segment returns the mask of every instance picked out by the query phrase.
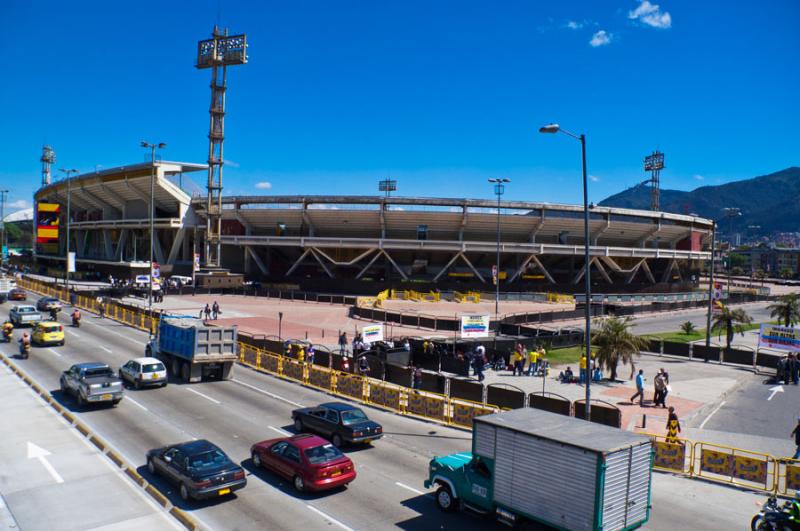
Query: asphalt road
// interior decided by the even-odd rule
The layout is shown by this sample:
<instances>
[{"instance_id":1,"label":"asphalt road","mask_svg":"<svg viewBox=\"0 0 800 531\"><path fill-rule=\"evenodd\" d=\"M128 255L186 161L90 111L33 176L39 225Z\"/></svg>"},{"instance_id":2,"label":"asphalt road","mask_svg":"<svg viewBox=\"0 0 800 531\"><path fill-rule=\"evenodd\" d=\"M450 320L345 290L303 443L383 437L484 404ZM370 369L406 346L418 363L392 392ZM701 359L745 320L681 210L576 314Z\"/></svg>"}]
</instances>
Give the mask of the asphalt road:
<instances>
[{"instance_id":1,"label":"asphalt road","mask_svg":"<svg viewBox=\"0 0 800 531\"><path fill-rule=\"evenodd\" d=\"M467 514L442 514L421 485L427 474L427 463L432 456L471 449L471 433L403 417L366 406L367 413L384 426L385 437L370 447L346 450L357 466L358 478L346 489L326 494L295 494L290 484L265 471L254 469L248 456L251 443L292 432L290 410L331 400L329 395L239 366L235 368L233 381L190 384L171 383L165 389L129 390L118 407L110 409L80 409L72 399L59 395L59 374L75 362L104 361L115 367L143 354L146 333L85 313L80 330L67 327L67 344L63 347L33 348L30 359L17 361L28 373L112 445L148 479L156 483L175 505L191 512L205 528L222 529L451 529L484 529L489 524L485 519ZM192 438L209 438L248 470L248 486L233 497L209 501L184 503L171 486L147 474L144 457L148 449ZM691 480L654 474L652 529L674 529L676 521L687 527L702 522L705 529L727 529L743 527L754 512L750 502L760 497L747 493L747 501L728 508L729 488L696 483ZM692 499L675 494L683 488L701 490L701 494ZM7 354L14 354L13 344L0 347ZM716 508L708 506L715 496L721 500ZM705 488L713 495L702 494Z\"/></svg>"}]
</instances>

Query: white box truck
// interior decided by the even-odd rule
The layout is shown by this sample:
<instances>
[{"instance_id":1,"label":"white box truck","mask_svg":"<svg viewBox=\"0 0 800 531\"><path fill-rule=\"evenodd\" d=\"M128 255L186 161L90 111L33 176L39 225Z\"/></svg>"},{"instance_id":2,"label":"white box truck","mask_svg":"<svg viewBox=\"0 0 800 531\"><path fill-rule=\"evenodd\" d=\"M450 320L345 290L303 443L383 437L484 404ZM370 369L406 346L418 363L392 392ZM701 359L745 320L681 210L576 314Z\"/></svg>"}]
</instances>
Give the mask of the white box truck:
<instances>
[{"instance_id":1,"label":"white box truck","mask_svg":"<svg viewBox=\"0 0 800 531\"><path fill-rule=\"evenodd\" d=\"M496 516L501 522L513 525L527 519L565 530L619 531L639 528L649 520L652 459L652 445L647 437L607 426L531 408L524 408L477 417L473 421L472 451L432 459L429 465L429 476L425 483L426 488L437 487L435 500L441 510L450 511L461 508Z\"/></svg>"}]
</instances>

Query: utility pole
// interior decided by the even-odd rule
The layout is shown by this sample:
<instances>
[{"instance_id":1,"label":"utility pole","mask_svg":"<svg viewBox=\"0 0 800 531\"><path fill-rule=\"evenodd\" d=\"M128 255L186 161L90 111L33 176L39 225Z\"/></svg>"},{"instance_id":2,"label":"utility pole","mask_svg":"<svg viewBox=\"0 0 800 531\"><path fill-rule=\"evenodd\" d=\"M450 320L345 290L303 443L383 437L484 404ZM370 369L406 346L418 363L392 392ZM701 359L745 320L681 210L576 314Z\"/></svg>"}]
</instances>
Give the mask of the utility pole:
<instances>
[{"instance_id":1,"label":"utility pole","mask_svg":"<svg viewBox=\"0 0 800 531\"><path fill-rule=\"evenodd\" d=\"M154 202L156 165L155 152L157 148L162 149L166 147L166 143L150 143L143 141L139 144L144 148L151 150L151 169L150 192L149 217L149 286L148 303L149 313L152 321L153 307L153 277L154 269L153 265L154 259ZM152 324L149 329L149 334L152 335Z\"/></svg>"},{"instance_id":2,"label":"utility pole","mask_svg":"<svg viewBox=\"0 0 800 531\"><path fill-rule=\"evenodd\" d=\"M2 231L0 238L0 246L2 246L3 253L2 256L2 262L4 266L8 256L6 232L5 225L5 221L4 208L7 195L9 192L9 190L0 190L0 231Z\"/></svg>"},{"instance_id":3,"label":"utility pole","mask_svg":"<svg viewBox=\"0 0 800 531\"><path fill-rule=\"evenodd\" d=\"M716 222L712 220L711 245L711 257L709 271L708 305L707 318L706 347L710 347L711 329L711 324L712 312L714 301L714 271L716 247L715 243L716 233Z\"/></svg>"},{"instance_id":4,"label":"utility pole","mask_svg":"<svg viewBox=\"0 0 800 531\"><path fill-rule=\"evenodd\" d=\"M65 288L69 293L70 265L70 235L71 213L71 175L78 175L78 169L59 169L59 171L64 173L67 186L67 191L66 238L65 255L66 259L65 268Z\"/></svg>"}]
</instances>

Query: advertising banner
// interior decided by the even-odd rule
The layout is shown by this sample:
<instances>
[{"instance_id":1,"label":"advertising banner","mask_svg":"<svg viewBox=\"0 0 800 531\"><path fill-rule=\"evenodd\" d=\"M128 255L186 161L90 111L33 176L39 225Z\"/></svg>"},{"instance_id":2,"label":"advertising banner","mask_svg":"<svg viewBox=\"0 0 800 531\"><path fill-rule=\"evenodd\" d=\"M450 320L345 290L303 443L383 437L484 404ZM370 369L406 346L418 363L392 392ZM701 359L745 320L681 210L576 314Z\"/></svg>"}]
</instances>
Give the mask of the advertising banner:
<instances>
[{"instance_id":1,"label":"advertising banner","mask_svg":"<svg viewBox=\"0 0 800 531\"><path fill-rule=\"evenodd\" d=\"M69 252L67 258L67 271L73 274L76 270L75 257L76 256L75 252Z\"/></svg>"},{"instance_id":2,"label":"advertising banner","mask_svg":"<svg viewBox=\"0 0 800 531\"><path fill-rule=\"evenodd\" d=\"M60 205L51 203L37 203L35 213L36 219L35 223L36 229L36 237L35 242L39 253L46 254L58 254L58 249L59 227Z\"/></svg>"},{"instance_id":3,"label":"advertising banner","mask_svg":"<svg viewBox=\"0 0 800 531\"><path fill-rule=\"evenodd\" d=\"M462 338L472 338L489 337L490 315L486 314L487 315L462 315L460 331Z\"/></svg>"},{"instance_id":4,"label":"advertising banner","mask_svg":"<svg viewBox=\"0 0 800 531\"><path fill-rule=\"evenodd\" d=\"M732 476L734 456L727 452L703 449L701 453L701 470L712 473L727 476Z\"/></svg>"},{"instance_id":5,"label":"advertising banner","mask_svg":"<svg viewBox=\"0 0 800 531\"><path fill-rule=\"evenodd\" d=\"M685 466L686 448L684 443L669 443L662 441L654 441L654 457L653 466L656 467L682 472Z\"/></svg>"},{"instance_id":6,"label":"advertising banner","mask_svg":"<svg viewBox=\"0 0 800 531\"><path fill-rule=\"evenodd\" d=\"M383 324L379 323L368 325L362 327L362 336L364 341L371 343L384 340Z\"/></svg>"},{"instance_id":7,"label":"advertising banner","mask_svg":"<svg viewBox=\"0 0 800 531\"><path fill-rule=\"evenodd\" d=\"M765 459L740 456L735 456L732 476L739 479L763 485L767 483L767 473L768 465Z\"/></svg>"},{"instance_id":8,"label":"advertising banner","mask_svg":"<svg viewBox=\"0 0 800 531\"><path fill-rule=\"evenodd\" d=\"M794 461L794 464L786 464L786 490L800 490L800 464Z\"/></svg>"},{"instance_id":9,"label":"advertising banner","mask_svg":"<svg viewBox=\"0 0 800 531\"><path fill-rule=\"evenodd\" d=\"M800 352L800 328L779 326L780 325L762 324L760 328L759 339L759 347L763 347L796 352Z\"/></svg>"}]
</instances>

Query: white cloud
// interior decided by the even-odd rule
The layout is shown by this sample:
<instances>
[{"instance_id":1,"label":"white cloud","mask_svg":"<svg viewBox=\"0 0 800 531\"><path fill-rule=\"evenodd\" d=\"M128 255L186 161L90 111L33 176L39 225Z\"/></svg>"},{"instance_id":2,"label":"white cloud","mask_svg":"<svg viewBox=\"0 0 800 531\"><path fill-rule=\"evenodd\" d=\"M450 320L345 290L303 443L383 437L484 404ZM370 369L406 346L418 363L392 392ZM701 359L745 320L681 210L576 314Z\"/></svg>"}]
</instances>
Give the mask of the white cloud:
<instances>
[{"instance_id":1,"label":"white cloud","mask_svg":"<svg viewBox=\"0 0 800 531\"><path fill-rule=\"evenodd\" d=\"M567 22L566 27L573 30L581 29L584 25L583 22L576 21L572 21L572 20Z\"/></svg>"},{"instance_id":2,"label":"white cloud","mask_svg":"<svg viewBox=\"0 0 800 531\"><path fill-rule=\"evenodd\" d=\"M589 179L593 182L599 182L601 178L595 175L589 175Z\"/></svg>"},{"instance_id":3,"label":"white cloud","mask_svg":"<svg viewBox=\"0 0 800 531\"><path fill-rule=\"evenodd\" d=\"M604 30L600 30L593 35L589 43L593 47L598 47L610 44L613 37L613 34L608 33Z\"/></svg>"},{"instance_id":4,"label":"white cloud","mask_svg":"<svg viewBox=\"0 0 800 531\"><path fill-rule=\"evenodd\" d=\"M268 190L272 188L272 183L271 183L267 181L264 181L256 183L255 187L258 189L264 190Z\"/></svg>"},{"instance_id":5,"label":"white cloud","mask_svg":"<svg viewBox=\"0 0 800 531\"><path fill-rule=\"evenodd\" d=\"M19 199L19 200L12 202L8 204L8 207L16 209L22 209L29 208L29 204L26 200L22 199Z\"/></svg>"},{"instance_id":6,"label":"white cloud","mask_svg":"<svg viewBox=\"0 0 800 531\"><path fill-rule=\"evenodd\" d=\"M704 176L699 174L692 175L695 180L702 181L704 180Z\"/></svg>"},{"instance_id":7,"label":"white cloud","mask_svg":"<svg viewBox=\"0 0 800 531\"><path fill-rule=\"evenodd\" d=\"M650 3L648 0L641 0L636 9L628 12L628 18L632 20L638 20L645 24L655 28L664 29L669 29L671 26L671 16L669 12L665 11L662 12L659 5Z\"/></svg>"},{"instance_id":8,"label":"white cloud","mask_svg":"<svg viewBox=\"0 0 800 531\"><path fill-rule=\"evenodd\" d=\"M233 168L239 168L240 166L240 164L234 161L226 159L224 159L224 164L229 166Z\"/></svg>"}]
</instances>

